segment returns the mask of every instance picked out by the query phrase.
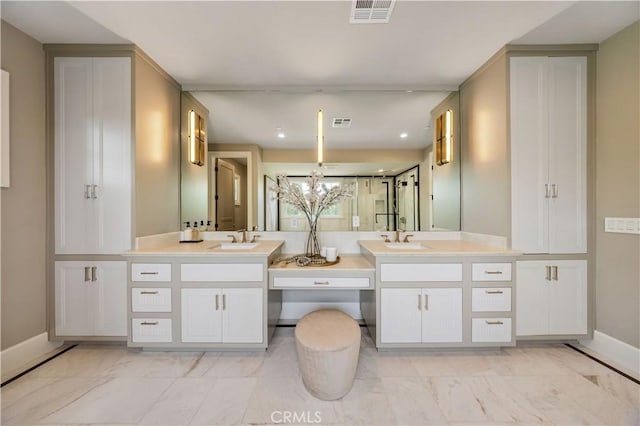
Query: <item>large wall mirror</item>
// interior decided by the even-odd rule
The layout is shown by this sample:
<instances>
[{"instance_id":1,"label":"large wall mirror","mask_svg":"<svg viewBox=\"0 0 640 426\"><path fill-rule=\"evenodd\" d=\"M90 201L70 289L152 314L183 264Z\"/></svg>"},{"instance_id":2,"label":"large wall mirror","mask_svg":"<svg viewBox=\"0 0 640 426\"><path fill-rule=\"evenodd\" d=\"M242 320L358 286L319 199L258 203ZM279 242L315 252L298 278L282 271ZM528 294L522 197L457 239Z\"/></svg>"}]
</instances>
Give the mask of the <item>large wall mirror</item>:
<instances>
[{"instance_id":1,"label":"large wall mirror","mask_svg":"<svg viewBox=\"0 0 640 426\"><path fill-rule=\"evenodd\" d=\"M457 93L442 92L372 91L301 92L277 91L198 91L190 93L210 111L207 122L209 150L206 165L207 200L199 200L199 205L206 205L206 216L218 230L256 229L272 231L305 231L307 225L291 207L274 199L272 189L280 173L300 182L314 170L321 172L328 184L345 183L353 185L354 196L319 220L320 231L453 230L460 230L460 158ZM437 164L435 127L441 114L449 110L451 114L451 160L447 163ZM320 107L325 111L325 162L319 168L315 156L316 111ZM193 219L187 213L183 213L183 221ZM195 203L183 198L183 205ZM219 203L222 196L230 202Z\"/></svg>"}]
</instances>

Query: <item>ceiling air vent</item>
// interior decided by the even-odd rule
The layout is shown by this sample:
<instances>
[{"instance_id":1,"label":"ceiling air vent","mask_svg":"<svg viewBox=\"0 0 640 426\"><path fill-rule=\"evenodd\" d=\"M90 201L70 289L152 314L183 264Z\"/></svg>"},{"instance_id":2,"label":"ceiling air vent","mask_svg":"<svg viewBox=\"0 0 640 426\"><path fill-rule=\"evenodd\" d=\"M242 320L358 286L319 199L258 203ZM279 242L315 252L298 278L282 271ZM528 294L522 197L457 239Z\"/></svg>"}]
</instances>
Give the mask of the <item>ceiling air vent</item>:
<instances>
[{"instance_id":1,"label":"ceiling air vent","mask_svg":"<svg viewBox=\"0 0 640 426\"><path fill-rule=\"evenodd\" d=\"M388 23L396 0L353 0L351 10L350 23Z\"/></svg>"},{"instance_id":2,"label":"ceiling air vent","mask_svg":"<svg viewBox=\"0 0 640 426\"><path fill-rule=\"evenodd\" d=\"M350 118L333 118L332 123L332 127L335 128L349 128L351 124L352 119Z\"/></svg>"}]
</instances>

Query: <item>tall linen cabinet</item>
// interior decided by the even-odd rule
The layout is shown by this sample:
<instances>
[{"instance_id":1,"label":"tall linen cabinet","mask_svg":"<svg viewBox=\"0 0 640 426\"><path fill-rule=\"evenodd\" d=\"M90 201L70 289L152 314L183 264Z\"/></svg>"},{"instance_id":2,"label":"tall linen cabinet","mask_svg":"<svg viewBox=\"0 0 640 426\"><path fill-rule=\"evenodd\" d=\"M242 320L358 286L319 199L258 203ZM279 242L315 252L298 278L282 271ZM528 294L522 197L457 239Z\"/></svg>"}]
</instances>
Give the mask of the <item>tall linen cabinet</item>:
<instances>
[{"instance_id":1,"label":"tall linen cabinet","mask_svg":"<svg viewBox=\"0 0 640 426\"><path fill-rule=\"evenodd\" d=\"M594 215L593 211L594 171L593 160L595 72L595 45L547 45L537 46L507 45L460 86L463 178L462 229L467 232L505 236L513 249L523 252L516 263L516 338L520 340L564 340L590 337L593 330L593 272L592 268Z\"/></svg>"},{"instance_id":2,"label":"tall linen cabinet","mask_svg":"<svg viewBox=\"0 0 640 426\"><path fill-rule=\"evenodd\" d=\"M136 114L136 63L153 64L150 60L134 46L47 45L48 160L51 167L48 176L48 208L50 220L48 225L49 333L51 340L127 340L127 262L120 256L132 247L139 219L136 215L136 174L144 165L143 159L136 160L136 143L145 144L145 138L136 138L136 124L144 126ZM180 86L167 75L161 78L174 88L178 106L160 118L175 130L175 136L156 140L156 144L175 144L175 167L179 169L179 106ZM179 220L175 219L175 227L157 228L158 233L177 229ZM162 73L158 66L153 63L154 72Z\"/></svg>"}]
</instances>

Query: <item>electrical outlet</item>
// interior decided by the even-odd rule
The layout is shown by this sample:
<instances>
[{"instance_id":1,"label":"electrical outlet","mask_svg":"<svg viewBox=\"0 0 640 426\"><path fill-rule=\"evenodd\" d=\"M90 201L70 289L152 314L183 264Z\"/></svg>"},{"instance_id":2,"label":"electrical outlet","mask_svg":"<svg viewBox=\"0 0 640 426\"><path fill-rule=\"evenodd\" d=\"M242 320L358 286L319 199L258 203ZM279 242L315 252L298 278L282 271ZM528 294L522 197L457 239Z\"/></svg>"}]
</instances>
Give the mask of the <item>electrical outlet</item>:
<instances>
[{"instance_id":1,"label":"electrical outlet","mask_svg":"<svg viewBox=\"0 0 640 426\"><path fill-rule=\"evenodd\" d=\"M359 216L355 215L353 216L352 217L352 226L355 227L359 227L360 225L360 223Z\"/></svg>"},{"instance_id":2,"label":"electrical outlet","mask_svg":"<svg viewBox=\"0 0 640 426\"><path fill-rule=\"evenodd\" d=\"M294 228L298 228L298 219L296 218L292 218L291 221L291 227Z\"/></svg>"}]
</instances>

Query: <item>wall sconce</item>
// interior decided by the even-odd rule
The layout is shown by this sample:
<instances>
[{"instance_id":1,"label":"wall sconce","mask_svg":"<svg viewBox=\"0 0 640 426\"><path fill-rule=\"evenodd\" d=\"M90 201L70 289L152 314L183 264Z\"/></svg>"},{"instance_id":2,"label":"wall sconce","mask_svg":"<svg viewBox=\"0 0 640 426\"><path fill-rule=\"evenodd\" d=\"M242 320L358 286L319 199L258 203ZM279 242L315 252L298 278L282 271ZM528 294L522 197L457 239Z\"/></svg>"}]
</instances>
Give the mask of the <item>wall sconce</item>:
<instances>
[{"instance_id":1,"label":"wall sconce","mask_svg":"<svg viewBox=\"0 0 640 426\"><path fill-rule=\"evenodd\" d=\"M436 164L440 166L451 162L453 158L453 112L451 108L436 118Z\"/></svg>"},{"instance_id":2,"label":"wall sconce","mask_svg":"<svg viewBox=\"0 0 640 426\"><path fill-rule=\"evenodd\" d=\"M189 162L199 166L203 166L205 162L206 151L205 144L205 140L204 119L193 110L189 110L189 124L188 147Z\"/></svg>"},{"instance_id":3,"label":"wall sconce","mask_svg":"<svg viewBox=\"0 0 640 426\"><path fill-rule=\"evenodd\" d=\"M324 142L323 121L323 112L320 108L317 113L317 157L318 165L322 167L323 159Z\"/></svg>"}]
</instances>

